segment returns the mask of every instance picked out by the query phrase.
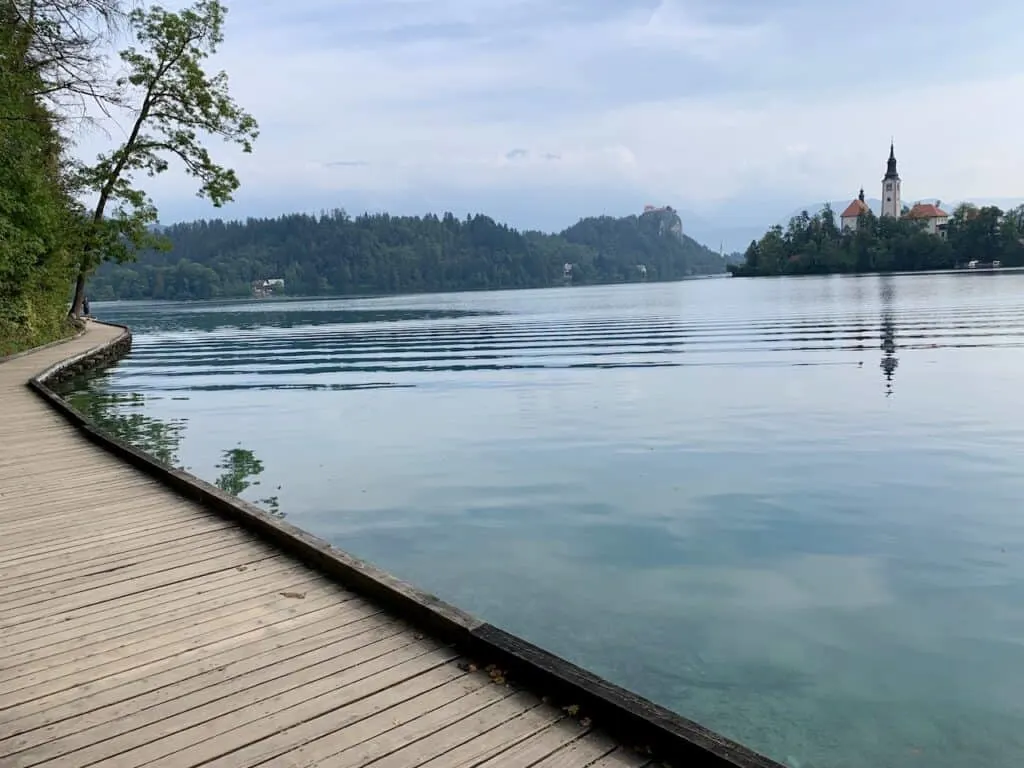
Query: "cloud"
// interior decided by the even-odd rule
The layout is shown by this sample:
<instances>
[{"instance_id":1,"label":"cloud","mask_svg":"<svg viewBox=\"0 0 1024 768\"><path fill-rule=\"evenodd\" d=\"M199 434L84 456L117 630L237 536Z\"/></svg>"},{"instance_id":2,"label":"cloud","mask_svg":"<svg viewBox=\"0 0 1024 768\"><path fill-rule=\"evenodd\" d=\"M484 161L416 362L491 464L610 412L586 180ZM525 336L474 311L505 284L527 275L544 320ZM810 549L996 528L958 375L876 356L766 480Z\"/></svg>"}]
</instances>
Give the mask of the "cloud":
<instances>
[{"instance_id":1,"label":"cloud","mask_svg":"<svg viewBox=\"0 0 1024 768\"><path fill-rule=\"evenodd\" d=\"M261 122L261 137L251 158L213 150L236 167L244 185L229 215L248 216L255 205L285 211L301 205L371 206L405 212L407 206L453 207L469 199L499 206L490 213L524 227L559 218L570 224L584 201L596 212L625 213L653 198L721 220L752 204L782 211L813 201L851 196L863 185L869 195L881 178L890 135L895 135L906 197L1020 196L1024 167L1016 127L1023 117L1024 64L1018 56L1015 31L1024 23L1024 4L994 0L966 15L950 0L935 0L925 16L882 0L862 0L855 15L812 0L488 0L292 0L230 1L225 46L214 62L228 70L235 95ZM168 220L205 213L184 176L169 176L152 187ZM339 153L359 160L322 161Z\"/></svg>"}]
</instances>

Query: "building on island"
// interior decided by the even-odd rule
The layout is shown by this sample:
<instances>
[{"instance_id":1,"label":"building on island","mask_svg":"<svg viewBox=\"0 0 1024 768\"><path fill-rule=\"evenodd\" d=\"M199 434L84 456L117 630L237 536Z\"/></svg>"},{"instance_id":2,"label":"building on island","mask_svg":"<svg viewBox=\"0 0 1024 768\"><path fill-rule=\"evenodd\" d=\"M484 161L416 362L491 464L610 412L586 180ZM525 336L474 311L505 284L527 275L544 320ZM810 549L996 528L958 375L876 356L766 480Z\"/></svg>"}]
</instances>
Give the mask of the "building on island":
<instances>
[{"instance_id":1,"label":"building on island","mask_svg":"<svg viewBox=\"0 0 1024 768\"><path fill-rule=\"evenodd\" d=\"M870 209L865 200L865 196L863 188L860 191L858 198L854 199L846 209L841 213L841 231L856 231L859 216L865 213L869 213Z\"/></svg>"},{"instance_id":2,"label":"building on island","mask_svg":"<svg viewBox=\"0 0 1024 768\"><path fill-rule=\"evenodd\" d=\"M917 203L907 211L903 210L901 198L901 180L897 170L897 162L894 150L894 142L891 142L886 172L882 180L882 194L881 217L900 217L919 222L928 233L945 238L948 214L939 207L939 203ZM840 216L841 230L855 233L860 215L871 212L865 200L863 187L857 199L853 200Z\"/></svg>"},{"instance_id":3,"label":"building on island","mask_svg":"<svg viewBox=\"0 0 1024 768\"><path fill-rule=\"evenodd\" d=\"M890 153L887 163L887 169L883 181L882 216L900 217L901 212L901 180L897 171L897 163L894 152L894 142L891 142Z\"/></svg>"},{"instance_id":4,"label":"building on island","mask_svg":"<svg viewBox=\"0 0 1024 768\"><path fill-rule=\"evenodd\" d=\"M926 231L934 235L945 236L946 226L948 222L948 214L939 208L938 204L922 203L916 203L905 216L906 218L922 222Z\"/></svg>"}]
</instances>

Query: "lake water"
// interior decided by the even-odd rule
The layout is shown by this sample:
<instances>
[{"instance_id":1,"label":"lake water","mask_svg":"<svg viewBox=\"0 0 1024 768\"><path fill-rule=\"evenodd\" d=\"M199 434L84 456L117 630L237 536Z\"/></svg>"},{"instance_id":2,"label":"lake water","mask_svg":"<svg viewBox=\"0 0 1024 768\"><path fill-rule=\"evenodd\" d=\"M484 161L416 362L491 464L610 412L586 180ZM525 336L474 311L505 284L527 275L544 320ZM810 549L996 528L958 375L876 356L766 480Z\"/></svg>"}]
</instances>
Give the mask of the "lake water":
<instances>
[{"instance_id":1,"label":"lake water","mask_svg":"<svg viewBox=\"0 0 1024 768\"><path fill-rule=\"evenodd\" d=\"M94 305L97 316L130 324L136 333L133 354L76 398L118 429L195 473L262 500L299 525L427 590L741 742L799 768L1019 766L1024 759L1024 273L951 274L746 280L712 279L670 284L339 300Z\"/></svg>"}]
</instances>

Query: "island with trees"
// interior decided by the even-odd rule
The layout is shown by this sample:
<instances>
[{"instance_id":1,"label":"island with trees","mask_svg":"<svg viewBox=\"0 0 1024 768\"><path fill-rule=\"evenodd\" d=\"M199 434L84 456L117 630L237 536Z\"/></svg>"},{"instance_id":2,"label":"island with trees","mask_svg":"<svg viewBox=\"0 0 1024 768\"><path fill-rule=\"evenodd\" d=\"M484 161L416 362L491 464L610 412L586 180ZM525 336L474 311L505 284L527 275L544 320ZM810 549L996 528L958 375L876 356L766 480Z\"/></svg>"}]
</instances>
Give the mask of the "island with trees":
<instances>
[{"instance_id":1,"label":"island with trees","mask_svg":"<svg viewBox=\"0 0 1024 768\"><path fill-rule=\"evenodd\" d=\"M98 270L89 289L93 299L202 299L272 294L312 296L386 294L675 280L695 275L725 273L725 261L717 254L683 234L678 214L667 208L632 216L587 218L557 234L515 230L482 214L459 218L452 214L416 216L369 214L352 217L343 211L291 215L242 221L200 221L169 226L159 232L170 248L145 250L134 263L109 263Z\"/></svg>"},{"instance_id":2,"label":"island with trees","mask_svg":"<svg viewBox=\"0 0 1024 768\"><path fill-rule=\"evenodd\" d=\"M965 203L956 208L940 233L932 234L919 222L907 217L877 216L867 209L858 217L856 226L845 230L837 226L834 213L828 204L814 216L805 211L790 220L788 227L774 226L760 239L749 244L742 263L727 266L734 277L939 270L963 267L974 261L989 264L999 262L1004 266L1024 266L1024 205L1004 212L995 206L979 207Z\"/></svg>"}]
</instances>

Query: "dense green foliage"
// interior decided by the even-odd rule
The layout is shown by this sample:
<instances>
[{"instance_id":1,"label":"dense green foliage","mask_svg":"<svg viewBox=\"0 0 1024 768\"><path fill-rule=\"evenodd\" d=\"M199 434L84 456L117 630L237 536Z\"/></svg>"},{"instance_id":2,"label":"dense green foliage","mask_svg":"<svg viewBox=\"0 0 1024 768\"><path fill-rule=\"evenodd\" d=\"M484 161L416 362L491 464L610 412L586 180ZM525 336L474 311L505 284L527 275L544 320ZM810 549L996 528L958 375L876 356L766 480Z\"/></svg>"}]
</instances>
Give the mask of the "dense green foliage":
<instances>
[{"instance_id":1,"label":"dense green foliage","mask_svg":"<svg viewBox=\"0 0 1024 768\"><path fill-rule=\"evenodd\" d=\"M0 355L42 343L69 333L75 326L84 293L85 281L99 262L132 259L138 249L155 241L150 224L156 221L156 211L143 190L134 186L133 176L162 174L174 161L198 182L199 194L218 205L228 201L239 182L231 169L216 165L202 141L217 137L249 151L257 132L256 121L231 100L225 73L207 74L202 66L221 42L225 8L218 0L196 0L193 6L174 13L130 0L0 0ZM89 165L69 158L64 138L89 124L84 117L90 104L109 119L127 118L126 139ZM107 68L104 50L120 28L130 32L136 44L120 52L120 72ZM72 281L76 288L70 314L67 300ZM81 201L91 200L88 212Z\"/></svg>"},{"instance_id":2,"label":"dense green foliage","mask_svg":"<svg viewBox=\"0 0 1024 768\"><path fill-rule=\"evenodd\" d=\"M961 267L973 260L988 263L999 260L1005 266L1024 266L1024 206L1005 212L996 207L979 208L966 204L958 207L948 219L945 238L924 231L922 223L905 218L877 217L869 212L859 218L856 231L841 232L829 207L812 216L805 212L791 220L787 228L773 227L758 241L752 242L745 253L743 265L729 265L730 272L738 276L783 275L934 270Z\"/></svg>"},{"instance_id":3,"label":"dense green foliage","mask_svg":"<svg viewBox=\"0 0 1024 768\"><path fill-rule=\"evenodd\" d=\"M56 116L38 94L45 90L43 74L33 62L30 33L15 4L0 0L0 356L57 338L72 330L65 318L68 287L72 276L76 210L63 182L61 163L62 145L56 126Z\"/></svg>"},{"instance_id":4,"label":"dense green foliage","mask_svg":"<svg viewBox=\"0 0 1024 768\"><path fill-rule=\"evenodd\" d=\"M94 299L196 299L250 295L252 281L277 278L285 280L281 292L293 295L328 295L540 287L562 284L564 264L572 264L572 283L579 284L678 279L691 275L725 271L722 258L680 233L678 216L670 211L620 218L586 218L558 235L517 231L481 215L459 219L452 215L413 217L366 215L353 218L340 211L318 216L299 214L241 222L205 221L173 225L162 232L171 245L170 250L144 252L135 264L106 265L97 272L89 292Z\"/></svg>"}]
</instances>

